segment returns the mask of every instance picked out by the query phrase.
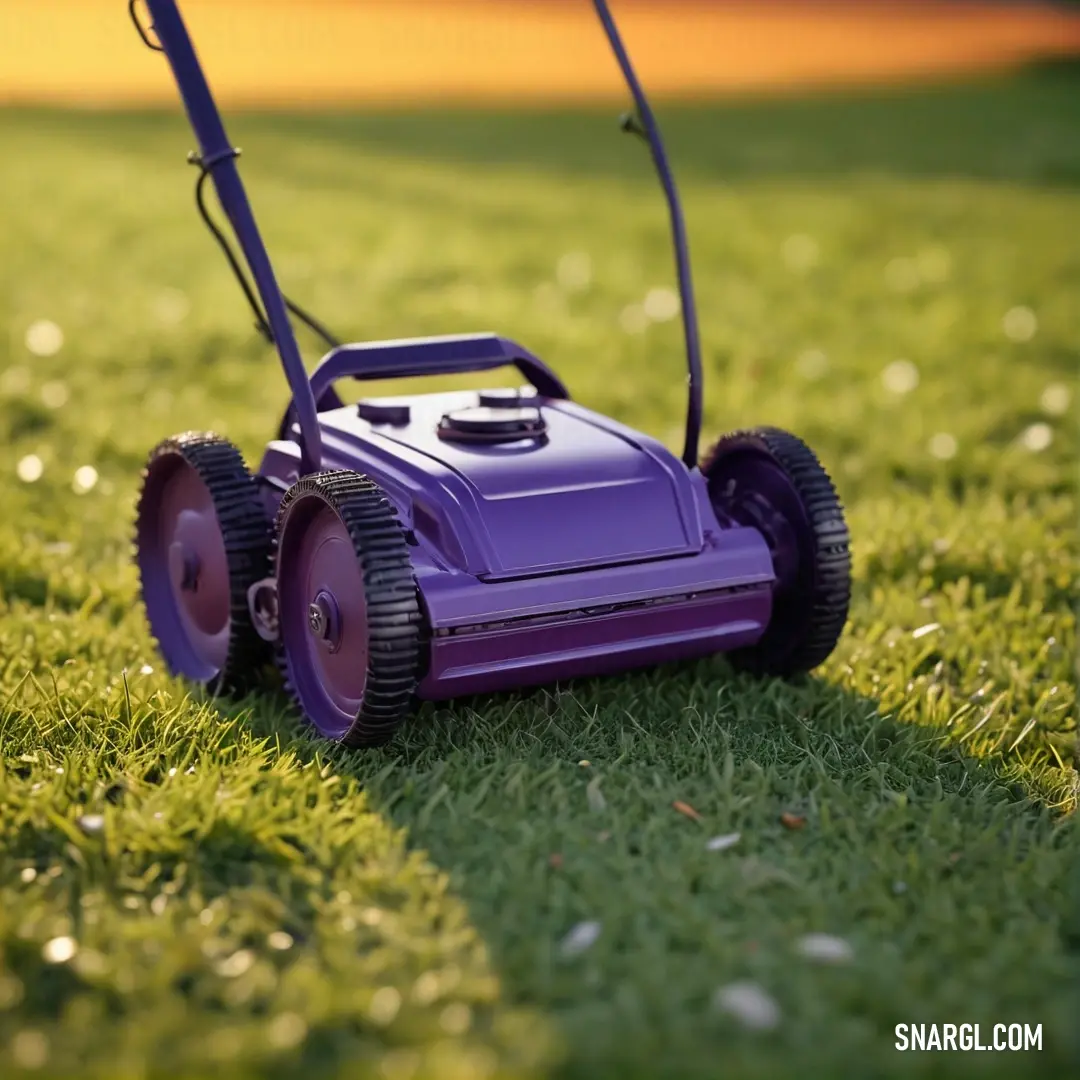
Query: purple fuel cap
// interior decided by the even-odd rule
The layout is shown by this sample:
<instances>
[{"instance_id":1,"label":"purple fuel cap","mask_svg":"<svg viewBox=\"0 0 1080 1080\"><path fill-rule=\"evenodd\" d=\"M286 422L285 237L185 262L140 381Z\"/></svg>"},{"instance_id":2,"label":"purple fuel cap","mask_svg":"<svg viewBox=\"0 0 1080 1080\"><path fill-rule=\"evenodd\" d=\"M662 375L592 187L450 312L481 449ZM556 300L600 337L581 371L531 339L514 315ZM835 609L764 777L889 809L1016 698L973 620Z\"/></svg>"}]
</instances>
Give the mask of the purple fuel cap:
<instances>
[{"instance_id":1,"label":"purple fuel cap","mask_svg":"<svg viewBox=\"0 0 1080 1080\"><path fill-rule=\"evenodd\" d=\"M543 436L546 432L546 424L538 407L499 407L479 406L449 412L443 415L436 431L442 440L472 443L499 443Z\"/></svg>"}]
</instances>

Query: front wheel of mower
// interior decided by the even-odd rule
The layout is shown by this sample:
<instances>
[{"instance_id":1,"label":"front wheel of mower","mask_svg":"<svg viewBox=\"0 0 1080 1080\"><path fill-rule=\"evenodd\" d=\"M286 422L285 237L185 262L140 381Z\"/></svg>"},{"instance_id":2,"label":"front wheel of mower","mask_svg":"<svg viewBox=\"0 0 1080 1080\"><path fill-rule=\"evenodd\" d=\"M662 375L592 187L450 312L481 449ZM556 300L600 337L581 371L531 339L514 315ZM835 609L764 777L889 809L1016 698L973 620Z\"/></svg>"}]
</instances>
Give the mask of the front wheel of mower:
<instances>
[{"instance_id":1,"label":"front wheel of mower","mask_svg":"<svg viewBox=\"0 0 1080 1080\"><path fill-rule=\"evenodd\" d=\"M416 583L404 531L384 493L372 480L344 469L311 475L296 482L283 498L277 520L276 564L281 642L278 657L288 689L304 715L322 735L351 748L377 747L389 741L410 711L422 666L421 614Z\"/></svg>"},{"instance_id":2,"label":"front wheel of mower","mask_svg":"<svg viewBox=\"0 0 1080 1080\"><path fill-rule=\"evenodd\" d=\"M758 529L768 543L777 577L771 618L765 633L755 645L729 653L729 659L738 667L760 675L789 676L807 672L821 664L834 650L848 617L851 587L849 534L840 500L825 469L807 445L795 436L771 427L733 432L721 438L706 456L701 466L717 516Z\"/></svg>"},{"instance_id":3,"label":"front wheel of mower","mask_svg":"<svg viewBox=\"0 0 1080 1080\"><path fill-rule=\"evenodd\" d=\"M137 507L135 550L147 620L169 671L203 685L212 692L240 693L252 688L270 656L269 648L252 626L247 599L248 588L270 573L271 524L254 479L236 446L215 434L190 432L164 440L149 454Z\"/></svg>"}]
</instances>

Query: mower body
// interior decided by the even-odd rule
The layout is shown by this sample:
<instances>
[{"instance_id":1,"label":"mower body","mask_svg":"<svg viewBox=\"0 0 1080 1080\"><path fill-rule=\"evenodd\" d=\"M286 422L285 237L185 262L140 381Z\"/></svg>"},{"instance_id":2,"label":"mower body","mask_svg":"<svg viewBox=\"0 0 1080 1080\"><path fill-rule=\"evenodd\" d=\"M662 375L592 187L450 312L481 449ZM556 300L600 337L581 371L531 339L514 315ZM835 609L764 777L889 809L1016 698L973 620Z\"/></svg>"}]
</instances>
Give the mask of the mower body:
<instances>
[{"instance_id":1,"label":"mower body","mask_svg":"<svg viewBox=\"0 0 1080 1080\"><path fill-rule=\"evenodd\" d=\"M317 389L345 371L361 378L492 367L511 362L547 389L457 391L371 399L319 411L324 470L348 469L374 479L392 503L406 534L429 635L419 696L440 699L711 654L753 644L768 625L775 576L769 548L758 530L718 519L701 473L686 466L657 441L570 401L564 387L524 349L493 334L347 345L330 353L312 377ZM298 431L269 443L259 470L270 511L302 473ZM524 412L532 430L514 431Z\"/></svg>"}]
</instances>

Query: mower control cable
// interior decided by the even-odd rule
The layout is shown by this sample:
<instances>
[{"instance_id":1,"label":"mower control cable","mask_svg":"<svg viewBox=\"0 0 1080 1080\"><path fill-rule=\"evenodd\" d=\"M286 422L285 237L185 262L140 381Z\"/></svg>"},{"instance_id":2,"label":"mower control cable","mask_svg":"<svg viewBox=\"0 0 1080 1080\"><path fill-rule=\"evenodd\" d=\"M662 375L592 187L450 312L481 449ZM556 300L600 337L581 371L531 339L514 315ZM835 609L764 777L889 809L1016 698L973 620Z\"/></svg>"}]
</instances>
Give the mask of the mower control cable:
<instances>
[{"instance_id":1,"label":"mower control cable","mask_svg":"<svg viewBox=\"0 0 1080 1080\"><path fill-rule=\"evenodd\" d=\"M687 389L688 394L683 463L691 470L698 467L698 452L703 409L702 364L697 315L683 212L658 125L611 14L607 0L592 0L631 95L637 112L624 115L621 120L623 130L638 136L647 143L668 205L671 231L674 248L688 371Z\"/></svg>"},{"instance_id":2,"label":"mower control cable","mask_svg":"<svg viewBox=\"0 0 1080 1080\"><path fill-rule=\"evenodd\" d=\"M196 184L196 204L201 218L221 248L254 314L256 329L270 344L274 344L274 337L268 321L242 268L226 236L213 220L205 201L205 184L216 162L205 162L198 153L193 151L188 156L188 162L199 167L200 174ZM286 308L326 343L331 348L338 348L343 343L316 318L282 294ZM234 147L228 157L238 157L242 151Z\"/></svg>"},{"instance_id":3,"label":"mower control cable","mask_svg":"<svg viewBox=\"0 0 1080 1080\"><path fill-rule=\"evenodd\" d=\"M197 209L203 221L219 245L254 315L256 329L271 345L276 344L269 322L256 297L255 292L244 271L227 237L213 219L205 202L205 184L215 165L224 160L239 157L241 152L238 148L231 148L228 152L214 156L214 160L205 160L195 151L188 154L188 163L197 166L200 172L195 191ZM282 299L287 309L327 344L330 349L340 347L342 342L316 318L282 294ZM161 45L154 42L139 19L136 9L137 0L129 0L129 13L141 39L147 47L155 51L164 51Z\"/></svg>"}]
</instances>

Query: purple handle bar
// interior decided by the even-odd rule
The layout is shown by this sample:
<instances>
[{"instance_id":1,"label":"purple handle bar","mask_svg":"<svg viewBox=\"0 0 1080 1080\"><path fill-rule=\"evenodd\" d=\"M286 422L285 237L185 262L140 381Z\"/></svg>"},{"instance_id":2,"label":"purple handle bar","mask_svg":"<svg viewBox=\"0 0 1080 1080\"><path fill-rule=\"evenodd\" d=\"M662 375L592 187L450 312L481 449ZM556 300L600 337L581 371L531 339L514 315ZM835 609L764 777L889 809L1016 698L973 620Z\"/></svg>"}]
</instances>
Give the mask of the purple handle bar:
<instances>
[{"instance_id":1,"label":"purple handle bar","mask_svg":"<svg viewBox=\"0 0 1080 1080\"><path fill-rule=\"evenodd\" d=\"M349 377L364 380L487 371L513 364L541 395L551 398L568 399L570 394L557 375L538 358L513 341L493 334L460 335L343 345L331 351L320 363L311 377L312 392L317 401L336 380Z\"/></svg>"},{"instance_id":2,"label":"purple handle bar","mask_svg":"<svg viewBox=\"0 0 1080 1080\"><path fill-rule=\"evenodd\" d=\"M210 171L221 204L254 277L294 400L302 435L300 443L302 472L318 471L322 456L321 436L315 401L279 286L248 201L235 161L237 153L230 142L175 0L146 0L155 32L171 66L190 122L198 140L202 165Z\"/></svg>"},{"instance_id":3,"label":"purple handle bar","mask_svg":"<svg viewBox=\"0 0 1080 1080\"><path fill-rule=\"evenodd\" d=\"M302 474L318 471L322 462L322 443L317 402L322 401L336 379L346 377L369 379L490 370L513 363L542 395L567 399L566 387L544 363L517 344L493 334L469 335L342 346L329 352L309 380L278 283L253 215L235 161L239 151L232 146L175 0L145 0L155 33L173 71L188 118L199 142L201 164L211 175L220 202L254 278L293 398L290 410L298 422ZM619 35L606 0L592 0L633 97L667 199L675 249L688 367L689 399L683 460L688 468L696 467L702 412L702 373L696 312L685 229L679 199L656 121Z\"/></svg>"}]
</instances>

